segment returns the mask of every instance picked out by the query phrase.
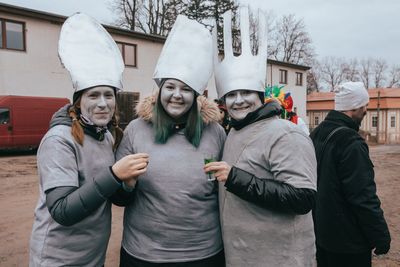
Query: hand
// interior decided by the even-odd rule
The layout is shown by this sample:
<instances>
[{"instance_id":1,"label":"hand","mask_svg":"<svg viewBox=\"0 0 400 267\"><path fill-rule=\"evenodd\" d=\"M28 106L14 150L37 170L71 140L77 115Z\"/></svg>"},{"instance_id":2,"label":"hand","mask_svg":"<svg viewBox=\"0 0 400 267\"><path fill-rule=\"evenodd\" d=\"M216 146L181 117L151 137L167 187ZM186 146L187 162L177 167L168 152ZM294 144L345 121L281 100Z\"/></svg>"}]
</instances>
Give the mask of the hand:
<instances>
[{"instance_id":1,"label":"hand","mask_svg":"<svg viewBox=\"0 0 400 267\"><path fill-rule=\"evenodd\" d=\"M214 175L216 179L220 182L224 182L227 180L229 173L232 167L225 162L221 161L218 162L211 162L205 165L204 168L205 173L212 172L214 172Z\"/></svg>"},{"instance_id":2,"label":"hand","mask_svg":"<svg viewBox=\"0 0 400 267\"><path fill-rule=\"evenodd\" d=\"M390 243L386 243L388 244L378 245L377 245L374 251L374 254L378 255L387 254L390 249Z\"/></svg>"},{"instance_id":3,"label":"hand","mask_svg":"<svg viewBox=\"0 0 400 267\"><path fill-rule=\"evenodd\" d=\"M127 185L134 185L134 182L136 182L138 176L146 172L149 159L149 155L145 153L139 153L135 154L127 155L115 163L112 167L114 173L121 181L126 181ZM133 183L132 179L135 180Z\"/></svg>"}]
</instances>

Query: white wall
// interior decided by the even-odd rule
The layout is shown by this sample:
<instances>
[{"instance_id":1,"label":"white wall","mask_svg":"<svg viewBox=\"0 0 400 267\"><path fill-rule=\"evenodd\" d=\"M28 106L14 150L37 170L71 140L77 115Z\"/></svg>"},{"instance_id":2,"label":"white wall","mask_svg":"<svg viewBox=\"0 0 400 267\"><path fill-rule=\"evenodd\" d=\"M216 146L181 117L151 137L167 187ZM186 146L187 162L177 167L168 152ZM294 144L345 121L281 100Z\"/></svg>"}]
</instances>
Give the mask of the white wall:
<instances>
[{"instance_id":1,"label":"white wall","mask_svg":"<svg viewBox=\"0 0 400 267\"><path fill-rule=\"evenodd\" d=\"M61 24L49 22L45 20L0 13L2 18L25 22L26 34L26 51L19 51L0 49L0 94L5 95L11 94L16 95L49 96L72 98L73 90L68 71L62 67L58 57L57 48ZM112 34L115 41L123 42L137 45L137 67L126 66L123 77L124 91L139 92L141 97L149 95L157 89L152 77L163 43L116 34ZM306 121L306 72L292 68L267 64L267 84L279 85L279 69L286 69L288 73L288 83L284 88L285 92L291 92L294 102L294 107L297 107L297 114ZM213 99L217 98L214 77L209 81L208 92L209 98ZM296 72L303 72L303 86L295 86Z\"/></svg>"},{"instance_id":2,"label":"white wall","mask_svg":"<svg viewBox=\"0 0 400 267\"><path fill-rule=\"evenodd\" d=\"M25 22L26 34L26 51L17 51L4 49L0 49L0 95L7 95L53 96L57 97L66 97L72 99L73 90L72 85L68 71L62 66L59 60L57 50L59 34L62 25L42 20L0 13L2 18ZM118 41L137 45L137 67L126 67L124 73L123 78L124 90L131 91L140 92L141 96L150 95L156 86L152 79L154 68L163 45L162 43L138 39L120 35L112 34L113 38Z\"/></svg>"},{"instance_id":3,"label":"white wall","mask_svg":"<svg viewBox=\"0 0 400 267\"><path fill-rule=\"evenodd\" d=\"M286 92L290 92L293 99L294 104L293 106L297 108L297 115L300 116L308 125L308 121L306 115L306 92L307 94L306 85L306 71L284 66L275 65L267 64L267 85L276 85L280 86L284 85L283 89ZM287 70L287 84L280 84L279 81L280 69ZM297 86L296 84L296 72L303 73L303 86Z\"/></svg>"}]
</instances>

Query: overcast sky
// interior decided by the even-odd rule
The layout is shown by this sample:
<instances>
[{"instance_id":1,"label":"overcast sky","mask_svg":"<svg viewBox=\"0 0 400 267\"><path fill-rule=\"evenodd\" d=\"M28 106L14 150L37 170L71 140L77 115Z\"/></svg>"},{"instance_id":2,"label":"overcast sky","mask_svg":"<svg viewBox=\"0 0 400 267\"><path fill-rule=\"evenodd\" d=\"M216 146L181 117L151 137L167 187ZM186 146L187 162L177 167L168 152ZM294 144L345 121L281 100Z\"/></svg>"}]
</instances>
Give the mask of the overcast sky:
<instances>
[{"instance_id":1,"label":"overcast sky","mask_svg":"<svg viewBox=\"0 0 400 267\"><path fill-rule=\"evenodd\" d=\"M319 58L330 56L349 58L383 58L390 64L400 64L400 0L241 0L240 2L267 10L272 10L275 16L294 14L298 19L302 18L311 37L317 54ZM109 7L110 0L0 0L1 3L11 4L44 11L68 16L76 12L80 11L92 16L101 22L107 24L112 24L115 17Z\"/></svg>"}]
</instances>

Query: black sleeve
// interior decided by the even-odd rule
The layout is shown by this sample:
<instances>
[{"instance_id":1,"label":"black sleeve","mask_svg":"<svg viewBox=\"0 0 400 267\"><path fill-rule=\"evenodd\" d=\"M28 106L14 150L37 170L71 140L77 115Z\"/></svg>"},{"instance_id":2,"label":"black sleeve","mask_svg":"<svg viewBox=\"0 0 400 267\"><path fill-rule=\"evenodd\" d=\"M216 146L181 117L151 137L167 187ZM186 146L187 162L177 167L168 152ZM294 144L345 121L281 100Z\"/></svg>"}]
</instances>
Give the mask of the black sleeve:
<instances>
[{"instance_id":1,"label":"black sleeve","mask_svg":"<svg viewBox=\"0 0 400 267\"><path fill-rule=\"evenodd\" d=\"M122 207L122 206L126 206L132 202L135 196L135 189L134 189L131 191L127 191L121 186L110 198L111 202L116 205ZM113 171L111 166L109 167L110 171L116 180L122 185L123 181L122 181L117 177Z\"/></svg>"},{"instance_id":2,"label":"black sleeve","mask_svg":"<svg viewBox=\"0 0 400 267\"><path fill-rule=\"evenodd\" d=\"M125 190L121 187L110 197L110 199L112 202L114 204L118 206L126 206L133 202L135 195L136 189L135 189L131 192L129 192Z\"/></svg>"},{"instance_id":3,"label":"black sleeve","mask_svg":"<svg viewBox=\"0 0 400 267\"><path fill-rule=\"evenodd\" d=\"M227 190L243 199L261 206L265 208L281 212L286 212L298 214L306 214L314 208L315 204L316 191L311 189L303 188L297 188L289 184L279 181L268 179L261 179L243 170L236 167L232 167L225 184Z\"/></svg>"},{"instance_id":4,"label":"black sleeve","mask_svg":"<svg viewBox=\"0 0 400 267\"><path fill-rule=\"evenodd\" d=\"M117 189L121 187L120 183L115 180L109 169L108 169L95 179L88 181L80 187L73 187L69 186L52 188L46 191L46 204L53 219L60 224L66 226L70 226L81 221L102 205Z\"/></svg>"},{"instance_id":5,"label":"black sleeve","mask_svg":"<svg viewBox=\"0 0 400 267\"><path fill-rule=\"evenodd\" d=\"M376 192L376 186L374 178L374 172L373 165L369 157L369 152L368 147L363 140L353 142L343 150L341 159L338 165L338 169L340 169L340 178L344 196L357 218L363 232L370 243L371 247L386 247L390 246L391 239L390 234L379 199Z\"/></svg>"}]
</instances>

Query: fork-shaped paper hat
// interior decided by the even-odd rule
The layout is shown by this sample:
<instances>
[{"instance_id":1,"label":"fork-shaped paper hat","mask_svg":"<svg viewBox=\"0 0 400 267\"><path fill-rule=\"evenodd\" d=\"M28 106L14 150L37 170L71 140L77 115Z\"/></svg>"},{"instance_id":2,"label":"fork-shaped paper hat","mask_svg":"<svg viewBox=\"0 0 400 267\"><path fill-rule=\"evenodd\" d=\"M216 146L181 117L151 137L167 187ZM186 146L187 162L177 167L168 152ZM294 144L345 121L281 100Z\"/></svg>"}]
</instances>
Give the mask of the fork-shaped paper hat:
<instances>
[{"instance_id":1,"label":"fork-shaped paper hat","mask_svg":"<svg viewBox=\"0 0 400 267\"><path fill-rule=\"evenodd\" d=\"M224 26L223 30L224 38L224 57L221 62L219 59L219 51L217 45L217 38L216 27L214 27L213 35L214 39L214 66L216 87L219 99L231 91L243 89L260 92L264 92L265 88L267 51L266 21L264 16L261 12L258 22L258 55L253 55L251 50L249 28L249 17L247 8L240 8L240 25L242 49L241 55L237 56L234 55L232 45L232 37L231 22L232 15L231 11L225 12L223 16Z\"/></svg>"}]
</instances>

